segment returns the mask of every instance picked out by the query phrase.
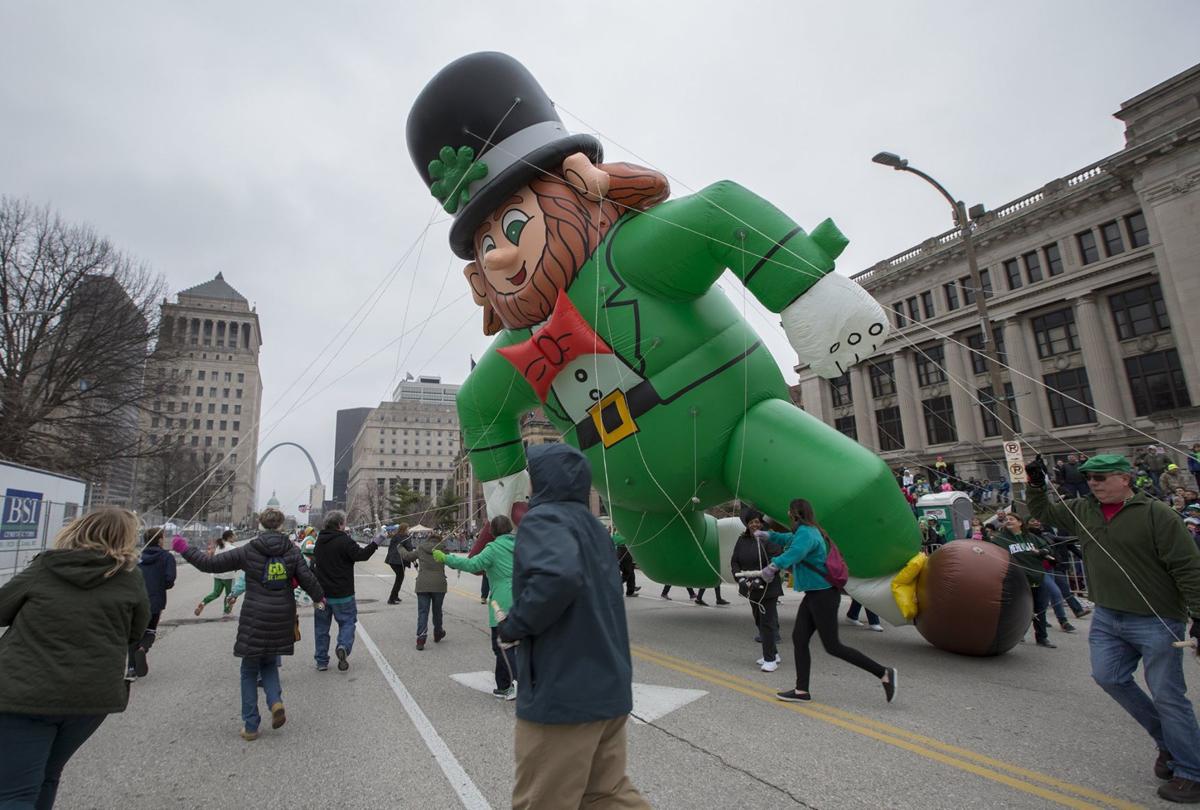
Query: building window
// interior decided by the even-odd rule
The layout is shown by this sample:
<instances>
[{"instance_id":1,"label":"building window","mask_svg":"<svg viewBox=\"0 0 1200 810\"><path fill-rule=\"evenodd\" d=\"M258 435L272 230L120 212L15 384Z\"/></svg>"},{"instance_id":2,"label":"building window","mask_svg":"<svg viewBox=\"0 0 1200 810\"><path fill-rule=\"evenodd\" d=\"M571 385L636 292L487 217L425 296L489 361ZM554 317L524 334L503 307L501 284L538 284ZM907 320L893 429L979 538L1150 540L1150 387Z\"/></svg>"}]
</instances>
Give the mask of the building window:
<instances>
[{"instance_id":1,"label":"building window","mask_svg":"<svg viewBox=\"0 0 1200 810\"><path fill-rule=\"evenodd\" d=\"M1143 213L1139 211L1125 217L1125 221L1130 235L1131 248L1137 248L1145 246L1149 243L1149 236L1146 221Z\"/></svg>"},{"instance_id":2,"label":"building window","mask_svg":"<svg viewBox=\"0 0 1200 810\"><path fill-rule=\"evenodd\" d=\"M209 403L207 407L207 414L215 414L215 403Z\"/></svg>"},{"instance_id":3,"label":"building window","mask_svg":"<svg viewBox=\"0 0 1200 810\"><path fill-rule=\"evenodd\" d=\"M1076 237L1080 252L1081 258L1081 264L1086 265L1098 261L1100 257L1094 231L1088 230L1076 234Z\"/></svg>"},{"instance_id":4,"label":"building window","mask_svg":"<svg viewBox=\"0 0 1200 810\"><path fill-rule=\"evenodd\" d=\"M879 445L881 451L887 451L902 450L905 445L900 413L900 408L895 406L875 410Z\"/></svg>"},{"instance_id":5,"label":"building window","mask_svg":"<svg viewBox=\"0 0 1200 810\"><path fill-rule=\"evenodd\" d=\"M1095 414L1087 372L1082 367L1044 376L1043 381L1047 388L1046 392L1053 425L1059 427L1087 424L1095 422Z\"/></svg>"},{"instance_id":6,"label":"building window","mask_svg":"<svg viewBox=\"0 0 1200 810\"><path fill-rule=\"evenodd\" d=\"M1116 219L1111 222L1106 222L1100 226L1100 235L1104 240L1104 253L1108 256L1115 256L1119 253L1125 253L1125 241L1121 234L1121 226L1117 224Z\"/></svg>"},{"instance_id":7,"label":"building window","mask_svg":"<svg viewBox=\"0 0 1200 810\"><path fill-rule=\"evenodd\" d=\"M896 394L893 360L878 361L871 364L869 372L872 394L875 398Z\"/></svg>"},{"instance_id":8,"label":"building window","mask_svg":"<svg viewBox=\"0 0 1200 810\"><path fill-rule=\"evenodd\" d=\"M988 372L988 361L984 351L985 346L982 329L966 335L965 341L969 349L973 350L970 354L970 363L974 374L980 375ZM1001 329L995 329L996 339L996 352L1001 363L1006 363L1006 354L1003 333Z\"/></svg>"},{"instance_id":9,"label":"building window","mask_svg":"<svg viewBox=\"0 0 1200 810\"><path fill-rule=\"evenodd\" d=\"M203 396L204 390L204 388L198 385L195 389L195 396Z\"/></svg>"},{"instance_id":10,"label":"building window","mask_svg":"<svg viewBox=\"0 0 1200 810\"><path fill-rule=\"evenodd\" d=\"M895 317L895 324L897 328L903 328L906 324L903 306L903 302L895 302L892 307Z\"/></svg>"},{"instance_id":11,"label":"building window","mask_svg":"<svg viewBox=\"0 0 1200 810\"><path fill-rule=\"evenodd\" d=\"M193 404L193 413L202 413L202 404L198 402Z\"/></svg>"},{"instance_id":12,"label":"building window","mask_svg":"<svg viewBox=\"0 0 1200 810\"><path fill-rule=\"evenodd\" d=\"M855 417L852 415L835 418L834 425L835 429L844 435L852 439L857 440L857 433Z\"/></svg>"},{"instance_id":13,"label":"building window","mask_svg":"<svg viewBox=\"0 0 1200 810\"><path fill-rule=\"evenodd\" d=\"M228 388L224 388L222 389L223 393L222 394L223 398L228 398L230 394L230 389Z\"/></svg>"},{"instance_id":14,"label":"building window","mask_svg":"<svg viewBox=\"0 0 1200 810\"><path fill-rule=\"evenodd\" d=\"M1039 358L1044 359L1078 350L1078 339L1073 310L1066 308L1033 318L1031 322L1035 337Z\"/></svg>"},{"instance_id":15,"label":"building window","mask_svg":"<svg viewBox=\"0 0 1200 810\"><path fill-rule=\"evenodd\" d=\"M205 374L206 374L205 370L200 370L198 371L197 378L199 380L205 380Z\"/></svg>"},{"instance_id":16,"label":"building window","mask_svg":"<svg viewBox=\"0 0 1200 810\"><path fill-rule=\"evenodd\" d=\"M193 447L197 447L198 445L199 437L194 435L192 436L191 437L191 446Z\"/></svg>"},{"instance_id":17,"label":"building window","mask_svg":"<svg viewBox=\"0 0 1200 810\"><path fill-rule=\"evenodd\" d=\"M1003 261L1003 268L1007 281L1010 290L1015 290L1020 288L1023 283L1019 262L1016 258Z\"/></svg>"},{"instance_id":18,"label":"building window","mask_svg":"<svg viewBox=\"0 0 1200 810\"><path fill-rule=\"evenodd\" d=\"M927 319L934 317L935 313L933 295L931 291L927 291L920 294L924 317Z\"/></svg>"},{"instance_id":19,"label":"building window","mask_svg":"<svg viewBox=\"0 0 1200 810\"><path fill-rule=\"evenodd\" d=\"M978 389L977 398L980 404L983 432L984 437L993 437L1001 435L1001 419L1007 419L1008 415L1004 408L1005 403L1011 413L1013 431L1018 434L1021 429L1016 407L1014 391L1012 383L1005 382L1004 387L1004 403L998 403L994 400L991 385Z\"/></svg>"},{"instance_id":20,"label":"building window","mask_svg":"<svg viewBox=\"0 0 1200 810\"><path fill-rule=\"evenodd\" d=\"M1039 257L1036 251L1032 251L1023 255L1027 277L1030 284L1036 283L1041 281L1043 277Z\"/></svg>"},{"instance_id":21,"label":"building window","mask_svg":"<svg viewBox=\"0 0 1200 810\"><path fill-rule=\"evenodd\" d=\"M231 382L232 374L231 372L225 372L224 375L224 382Z\"/></svg>"},{"instance_id":22,"label":"building window","mask_svg":"<svg viewBox=\"0 0 1200 810\"><path fill-rule=\"evenodd\" d=\"M233 413L236 415L240 415L241 413L241 405L234 405L234 409Z\"/></svg>"},{"instance_id":23,"label":"building window","mask_svg":"<svg viewBox=\"0 0 1200 810\"><path fill-rule=\"evenodd\" d=\"M1124 340L1168 329L1170 326L1160 285L1158 282L1108 296L1119 338Z\"/></svg>"},{"instance_id":24,"label":"building window","mask_svg":"<svg viewBox=\"0 0 1200 810\"><path fill-rule=\"evenodd\" d=\"M957 434L954 422L953 408L950 396L946 395L922 401L927 436L930 444L943 444L957 441Z\"/></svg>"},{"instance_id":25,"label":"building window","mask_svg":"<svg viewBox=\"0 0 1200 810\"><path fill-rule=\"evenodd\" d=\"M242 398L243 394L243 389L238 388L240 389L236 389L236 398Z\"/></svg>"},{"instance_id":26,"label":"building window","mask_svg":"<svg viewBox=\"0 0 1200 810\"><path fill-rule=\"evenodd\" d=\"M958 279L962 289L964 305L970 305L975 303L975 289L969 276Z\"/></svg>"},{"instance_id":27,"label":"building window","mask_svg":"<svg viewBox=\"0 0 1200 810\"><path fill-rule=\"evenodd\" d=\"M232 423L232 428L235 432L240 430L240 421L235 419Z\"/></svg>"},{"instance_id":28,"label":"building window","mask_svg":"<svg viewBox=\"0 0 1200 810\"><path fill-rule=\"evenodd\" d=\"M206 420L205 430L212 430L214 424L213 420Z\"/></svg>"},{"instance_id":29,"label":"building window","mask_svg":"<svg viewBox=\"0 0 1200 810\"><path fill-rule=\"evenodd\" d=\"M198 430L200 426L200 420L198 419L193 419L192 424L192 429L194 430Z\"/></svg>"},{"instance_id":30,"label":"building window","mask_svg":"<svg viewBox=\"0 0 1200 810\"><path fill-rule=\"evenodd\" d=\"M222 419L219 423L219 428L222 432L223 431L227 430L227 421L223 420Z\"/></svg>"},{"instance_id":31,"label":"building window","mask_svg":"<svg viewBox=\"0 0 1200 810\"><path fill-rule=\"evenodd\" d=\"M944 284L943 288L948 310L953 311L960 307L957 283L953 283Z\"/></svg>"},{"instance_id":32,"label":"building window","mask_svg":"<svg viewBox=\"0 0 1200 810\"><path fill-rule=\"evenodd\" d=\"M907 307L909 319L914 322L917 322L921 320L918 304L918 298L914 296L907 299Z\"/></svg>"},{"instance_id":33,"label":"building window","mask_svg":"<svg viewBox=\"0 0 1200 810\"><path fill-rule=\"evenodd\" d=\"M160 420L159 417L151 417L151 427L156 429L159 425Z\"/></svg>"},{"instance_id":34,"label":"building window","mask_svg":"<svg viewBox=\"0 0 1200 810\"><path fill-rule=\"evenodd\" d=\"M985 298L989 298L993 297L993 287L991 279L990 268L985 268L980 270L981 289L983 289Z\"/></svg>"},{"instance_id":35,"label":"building window","mask_svg":"<svg viewBox=\"0 0 1200 810\"><path fill-rule=\"evenodd\" d=\"M841 376L828 381L830 386L832 405L836 407L849 405L853 402L851 385L849 375L849 371Z\"/></svg>"},{"instance_id":36,"label":"building window","mask_svg":"<svg viewBox=\"0 0 1200 810\"><path fill-rule=\"evenodd\" d=\"M1065 271L1060 251L1056 242L1043 247L1045 253L1048 276L1053 277L1061 274Z\"/></svg>"},{"instance_id":37,"label":"building window","mask_svg":"<svg viewBox=\"0 0 1200 810\"><path fill-rule=\"evenodd\" d=\"M916 354L916 367L919 386L928 386L946 382L946 375L944 369L945 360L944 355L944 345L937 344L926 347L920 347Z\"/></svg>"},{"instance_id":38,"label":"building window","mask_svg":"<svg viewBox=\"0 0 1200 810\"><path fill-rule=\"evenodd\" d=\"M1139 417L1155 412L1190 407L1191 403L1176 349L1170 349L1125 359L1125 366L1134 404L1135 412Z\"/></svg>"}]
</instances>

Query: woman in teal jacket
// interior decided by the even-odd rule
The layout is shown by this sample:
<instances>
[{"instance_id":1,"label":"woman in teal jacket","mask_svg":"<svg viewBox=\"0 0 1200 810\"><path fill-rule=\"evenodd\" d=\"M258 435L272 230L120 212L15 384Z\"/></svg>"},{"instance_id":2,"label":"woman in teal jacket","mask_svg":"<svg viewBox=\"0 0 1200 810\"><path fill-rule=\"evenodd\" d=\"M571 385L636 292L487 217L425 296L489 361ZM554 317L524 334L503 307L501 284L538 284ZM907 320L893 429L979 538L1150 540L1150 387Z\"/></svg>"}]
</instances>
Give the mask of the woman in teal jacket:
<instances>
[{"instance_id":1,"label":"woman in teal jacket","mask_svg":"<svg viewBox=\"0 0 1200 810\"><path fill-rule=\"evenodd\" d=\"M762 578L769 583L782 569L791 569L794 590L806 593L799 607L792 634L796 671L796 687L777 693L778 699L791 702L810 701L809 685L811 658L808 646L814 631L818 633L826 652L871 673L881 680L887 701L891 702L895 695L897 680L895 668L885 668L859 651L841 643L838 636L837 616L840 604L840 592L829 582L826 561L828 549L827 538L815 518L811 503L804 499L794 499L789 506L789 516L795 528L792 534L776 532L763 533L786 549L762 570Z\"/></svg>"},{"instance_id":2,"label":"woman in teal jacket","mask_svg":"<svg viewBox=\"0 0 1200 810\"><path fill-rule=\"evenodd\" d=\"M512 524L508 517L498 516L490 521L490 527L495 539L490 542L475 556L447 555L439 549L433 552L434 559L454 569L471 573L483 573L488 579L491 589L488 609L492 648L495 655L495 688L492 693L499 698L514 700L516 696L516 658L511 648L501 649L498 639L496 605L505 614L512 606L512 584L513 558L515 543Z\"/></svg>"}]
</instances>

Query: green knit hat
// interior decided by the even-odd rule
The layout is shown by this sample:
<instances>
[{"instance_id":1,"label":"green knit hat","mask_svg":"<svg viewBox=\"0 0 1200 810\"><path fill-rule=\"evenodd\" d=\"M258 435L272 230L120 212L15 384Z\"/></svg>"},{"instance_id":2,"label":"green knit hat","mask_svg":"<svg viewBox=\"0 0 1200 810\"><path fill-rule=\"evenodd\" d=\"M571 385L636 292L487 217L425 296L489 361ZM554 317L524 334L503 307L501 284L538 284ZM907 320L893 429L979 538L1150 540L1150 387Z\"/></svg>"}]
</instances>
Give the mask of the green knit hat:
<instances>
[{"instance_id":1,"label":"green knit hat","mask_svg":"<svg viewBox=\"0 0 1200 810\"><path fill-rule=\"evenodd\" d=\"M1079 471L1086 473L1090 472L1101 473L1131 473L1131 466L1129 461L1125 456L1118 454L1099 454L1091 458L1079 467Z\"/></svg>"}]
</instances>

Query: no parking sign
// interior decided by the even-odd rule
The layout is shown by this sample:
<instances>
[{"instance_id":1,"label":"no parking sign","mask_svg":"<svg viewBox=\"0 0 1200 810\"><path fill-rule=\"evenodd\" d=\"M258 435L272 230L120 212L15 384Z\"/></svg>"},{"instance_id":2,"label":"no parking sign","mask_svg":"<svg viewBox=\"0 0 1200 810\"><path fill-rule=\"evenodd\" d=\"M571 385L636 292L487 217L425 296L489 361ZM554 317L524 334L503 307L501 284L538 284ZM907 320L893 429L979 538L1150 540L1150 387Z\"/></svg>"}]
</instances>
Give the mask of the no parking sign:
<instances>
[{"instance_id":1,"label":"no parking sign","mask_svg":"<svg viewBox=\"0 0 1200 810\"><path fill-rule=\"evenodd\" d=\"M1026 483L1028 479L1023 458L1023 454L1020 441L1004 441L1004 449L1007 471L1011 483Z\"/></svg>"}]
</instances>

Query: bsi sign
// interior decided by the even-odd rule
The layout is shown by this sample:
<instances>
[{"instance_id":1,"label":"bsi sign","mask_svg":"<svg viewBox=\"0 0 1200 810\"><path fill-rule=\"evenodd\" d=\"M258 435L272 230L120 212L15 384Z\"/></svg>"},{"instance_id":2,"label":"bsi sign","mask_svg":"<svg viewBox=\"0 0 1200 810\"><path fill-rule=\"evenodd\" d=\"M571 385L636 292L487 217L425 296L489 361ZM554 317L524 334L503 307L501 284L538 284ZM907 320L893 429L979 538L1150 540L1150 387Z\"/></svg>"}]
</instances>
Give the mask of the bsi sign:
<instances>
[{"instance_id":1,"label":"bsi sign","mask_svg":"<svg viewBox=\"0 0 1200 810\"><path fill-rule=\"evenodd\" d=\"M0 540L9 540L32 539L37 537L42 507L43 493L8 488L5 493L0 531Z\"/></svg>"}]
</instances>

